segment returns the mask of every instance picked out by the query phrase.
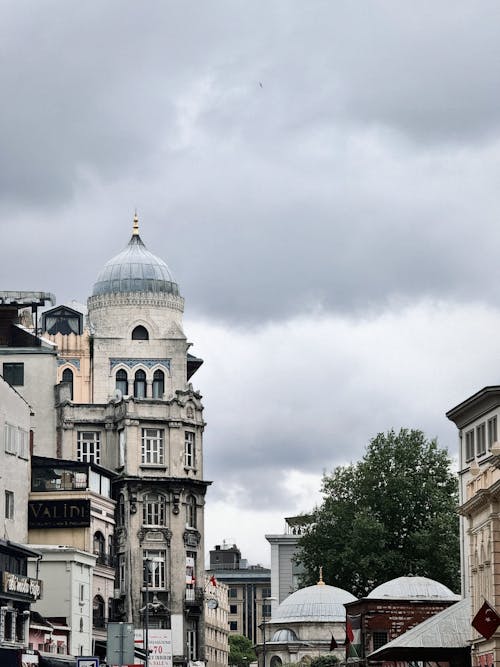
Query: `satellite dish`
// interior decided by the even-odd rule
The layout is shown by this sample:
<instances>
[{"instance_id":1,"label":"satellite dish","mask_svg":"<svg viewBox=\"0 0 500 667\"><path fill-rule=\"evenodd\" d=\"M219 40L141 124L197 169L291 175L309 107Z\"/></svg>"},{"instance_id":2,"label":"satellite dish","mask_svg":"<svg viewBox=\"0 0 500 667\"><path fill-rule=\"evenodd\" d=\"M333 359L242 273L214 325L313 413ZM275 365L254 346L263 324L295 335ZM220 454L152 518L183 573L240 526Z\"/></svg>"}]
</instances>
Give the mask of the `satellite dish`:
<instances>
[{"instance_id":1,"label":"satellite dish","mask_svg":"<svg viewBox=\"0 0 500 667\"><path fill-rule=\"evenodd\" d=\"M120 402L123 398L123 396L122 391L118 388L116 388L113 393L112 400L116 403Z\"/></svg>"}]
</instances>

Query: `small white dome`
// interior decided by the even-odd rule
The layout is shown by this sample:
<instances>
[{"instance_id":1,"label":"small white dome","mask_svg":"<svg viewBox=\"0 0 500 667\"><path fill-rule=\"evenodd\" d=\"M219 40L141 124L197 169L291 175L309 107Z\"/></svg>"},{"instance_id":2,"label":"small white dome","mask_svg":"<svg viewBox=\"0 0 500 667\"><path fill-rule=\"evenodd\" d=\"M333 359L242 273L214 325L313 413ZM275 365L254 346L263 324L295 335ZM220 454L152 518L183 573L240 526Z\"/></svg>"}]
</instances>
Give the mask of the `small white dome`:
<instances>
[{"instance_id":1,"label":"small white dome","mask_svg":"<svg viewBox=\"0 0 500 667\"><path fill-rule=\"evenodd\" d=\"M344 607L345 603L357 600L351 593L339 588L323 584L319 584L298 590L289 596L281 603L273 614L271 619L272 623L301 622L345 621L346 612Z\"/></svg>"},{"instance_id":2,"label":"small white dome","mask_svg":"<svg viewBox=\"0 0 500 667\"><path fill-rule=\"evenodd\" d=\"M273 635L271 641L274 642L283 642L281 643L297 642L298 638L295 632L290 629L286 628L282 629L276 631Z\"/></svg>"},{"instance_id":3,"label":"small white dome","mask_svg":"<svg viewBox=\"0 0 500 667\"><path fill-rule=\"evenodd\" d=\"M377 599L385 598L392 599L428 599L451 600L455 601L460 599L460 596L455 594L446 586L434 580L425 577L417 576L402 576L394 579L380 585L369 593L368 598Z\"/></svg>"}]
</instances>

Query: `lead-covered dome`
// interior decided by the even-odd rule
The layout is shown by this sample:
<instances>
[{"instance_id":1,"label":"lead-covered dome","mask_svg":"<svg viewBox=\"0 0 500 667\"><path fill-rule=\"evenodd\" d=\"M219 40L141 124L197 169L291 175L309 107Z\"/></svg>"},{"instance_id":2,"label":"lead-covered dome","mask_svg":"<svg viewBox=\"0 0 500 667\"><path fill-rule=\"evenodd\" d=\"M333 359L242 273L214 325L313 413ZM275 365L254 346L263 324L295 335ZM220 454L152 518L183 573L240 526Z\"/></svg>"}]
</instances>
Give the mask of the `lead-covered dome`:
<instances>
[{"instance_id":1,"label":"lead-covered dome","mask_svg":"<svg viewBox=\"0 0 500 667\"><path fill-rule=\"evenodd\" d=\"M455 594L446 586L434 580L420 576L402 576L389 581L380 585L370 592L367 597L375 599L387 598L390 599L408 599L451 600L455 601L460 599L460 596Z\"/></svg>"},{"instance_id":2,"label":"lead-covered dome","mask_svg":"<svg viewBox=\"0 0 500 667\"><path fill-rule=\"evenodd\" d=\"M272 623L303 622L345 621L346 612L343 604L357 600L352 594L342 589L321 583L316 585L300 589L289 596L278 606L272 617Z\"/></svg>"},{"instance_id":3,"label":"lead-covered dome","mask_svg":"<svg viewBox=\"0 0 500 667\"><path fill-rule=\"evenodd\" d=\"M93 296L112 293L139 292L169 293L178 296L179 290L166 263L148 250L139 236L137 215L135 218L132 238L125 249L107 262L99 274L93 288Z\"/></svg>"}]
</instances>

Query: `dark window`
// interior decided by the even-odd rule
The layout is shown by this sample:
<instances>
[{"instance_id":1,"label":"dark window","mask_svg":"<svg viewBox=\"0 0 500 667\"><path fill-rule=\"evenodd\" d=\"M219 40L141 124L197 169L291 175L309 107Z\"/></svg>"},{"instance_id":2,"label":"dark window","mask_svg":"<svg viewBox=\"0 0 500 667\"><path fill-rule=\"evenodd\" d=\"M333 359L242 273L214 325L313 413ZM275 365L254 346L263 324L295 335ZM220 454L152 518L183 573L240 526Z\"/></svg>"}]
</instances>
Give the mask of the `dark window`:
<instances>
[{"instance_id":1,"label":"dark window","mask_svg":"<svg viewBox=\"0 0 500 667\"><path fill-rule=\"evenodd\" d=\"M265 617L270 617L271 615L271 605L269 604L263 604L262 607L262 616Z\"/></svg>"},{"instance_id":2,"label":"dark window","mask_svg":"<svg viewBox=\"0 0 500 667\"><path fill-rule=\"evenodd\" d=\"M488 444L490 450L491 446L497 441L497 417L495 416L488 420Z\"/></svg>"},{"instance_id":3,"label":"dark window","mask_svg":"<svg viewBox=\"0 0 500 667\"><path fill-rule=\"evenodd\" d=\"M237 605L235 604L231 604L230 606L229 613L232 614L236 614L237 612Z\"/></svg>"},{"instance_id":4,"label":"dark window","mask_svg":"<svg viewBox=\"0 0 500 667\"><path fill-rule=\"evenodd\" d=\"M480 456L486 454L486 426L484 422L476 428L477 448L477 455Z\"/></svg>"},{"instance_id":5,"label":"dark window","mask_svg":"<svg viewBox=\"0 0 500 667\"><path fill-rule=\"evenodd\" d=\"M24 363L3 363L3 377L10 385L15 386L24 386Z\"/></svg>"},{"instance_id":6,"label":"dark window","mask_svg":"<svg viewBox=\"0 0 500 667\"><path fill-rule=\"evenodd\" d=\"M146 374L143 370L139 370L135 372L134 385L134 398L146 398Z\"/></svg>"},{"instance_id":7,"label":"dark window","mask_svg":"<svg viewBox=\"0 0 500 667\"><path fill-rule=\"evenodd\" d=\"M69 369L68 368L63 371L62 376L62 382L66 383L70 385L70 397L72 401L73 399L73 372Z\"/></svg>"},{"instance_id":8,"label":"dark window","mask_svg":"<svg viewBox=\"0 0 500 667\"><path fill-rule=\"evenodd\" d=\"M94 555L97 555L97 564L107 564L106 560L106 548L105 537L101 532L97 531L94 535L93 542Z\"/></svg>"},{"instance_id":9,"label":"dark window","mask_svg":"<svg viewBox=\"0 0 500 667\"><path fill-rule=\"evenodd\" d=\"M236 598L237 596L237 588L233 587L230 587L228 593L228 597L232 598Z\"/></svg>"},{"instance_id":10,"label":"dark window","mask_svg":"<svg viewBox=\"0 0 500 667\"><path fill-rule=\"evenodd\" d=\"M138 325L140 326L135 327L133 331L132 332L132 340L149 340L149 335L147 330L144 326Z\"/></svg>"},{"instance_id":11,"label":"dark window","mask_svg":"<svg viewBox=\"0 0 500 667\"><path fill-rule=\"evenodd\" d=\"M229 623L229 627L230 631L235 631L238 629L237 622L238 621L230 621Z\"/></svg>"},{"instance_id":12,"label":"dark window","mask_svg":"<svg viewBox=\"0 0 500 667\"><path fill-rule=\"evenodd\" d=\"M261 597L264 598L262 599L271 597L271 589L267 587L263 587L261 591Z\"/></svg>"},{"instance_id":13,"label":"dark window","mask_svg":"<svg viewBox=\"0 0 500 667\"><path fill-rule=\"evenodd\" d=\"M469 430L465 435L465 458L467 462L472 460L475 456L474 430Z\"/></svg>"},{"instance_id":14,"label":"dark window","mask_svg":"<svg viewBox=\"0 0 500 667\"><path fill-rule=\"evenodd\" d=\"M128 395L128 379L126 371L121 369L116 372L116 389L119 389L123 395Z\"/></svg>"},{"instance_id":15,"label":"dark window","mask_svg":"<svg viewBox=\"0 0 500 667\"><path fill-rule=\"evenodd\" d=\"M105 606L104 599L100 595L96 595L93 600L93 627L98 628L105 628Z\"/></svg>"},{"instance_id":16,"label":"dark window","mask_svg":"<svg viewBox=\"0 0 500 667\"><path fill-rule=\"evenodd\" d=\"M153 377L153 398L162 398L164 393L164 373L160 370L155 370Z\"/></svg>"},{"instance_id":17,"label":"dark window","mask_svg":"<svg viewBox=\"0 0 500 667\"><path fill-rule=\"evenodd\" d=\"M196 499L193 495L189 495L186 500L186 525L192 528L197 528L197 508Z\"/></svg>"},{"instance_id":18,"label":"dark window","mask_svg":"<svg viewBox=\"0 0 500 667\"><path fill-rule=\"evenodd\" d=\"M386 644L388 640L387 633L388 632L382 631L374 631L372 636L373 640L373 651L374 651L380 648Z\"/></svg>"}]
</instances>

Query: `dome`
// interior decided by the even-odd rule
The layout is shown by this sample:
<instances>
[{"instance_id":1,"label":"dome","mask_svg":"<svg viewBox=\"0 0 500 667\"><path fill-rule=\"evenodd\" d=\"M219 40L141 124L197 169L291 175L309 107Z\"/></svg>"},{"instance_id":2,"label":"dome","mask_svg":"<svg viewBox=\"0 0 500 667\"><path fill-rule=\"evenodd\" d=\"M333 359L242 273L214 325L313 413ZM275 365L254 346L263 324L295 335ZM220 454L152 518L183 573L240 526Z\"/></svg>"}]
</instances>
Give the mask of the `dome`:
<instances>
[{"instance_id":1,"label":"dome","mask_svg":"<svg viewBox=\"0 0 500 667\"><path fill-rule=\"evenodd\" d=\"M366 597L376 599L386 598L393 599L420 599L459 600L460 596L455 594L446 586L438 582L428 578L419 576L402 576L389 581L377 587Z\"/></svg>"},{"instance_id":2,"label":"dome","mask_svg":"<svg viewBox=\"0 0 500 667\"><path fill-rule=\"evenodd\" d=\"M148 250L139 236L137 215L135 218L132 238L125 249L107 262L99 274L93 288L93 295L130 292L156 292L169 293L178 296L179 292L178 286L174 281L166 263Z\"/></svg>"},{"instance_id":3,"label":"dome","mask_svg":"<svg viewBox=\"0 0 500 667\"><path fill-rule=\"evenodd\" d=\"M357 600L351 593L339 588L322 584L316 584L299 590L290 595L281 603L273 614L271 619L273 623L297 622L304 622L345 621L346 612L344 607L345 603Z\"/></svg>"},{"instance_id":4,"label":"dome","mask_svg":"<svg viewBox=\"0 0 500 667\"><path fill-rule=\"evenodd\" d=\"M297 642L298 638L296 634L293 630L287 628L278 630L274 633L272 637L271 642L280 642L282 643Z\"/></svg>"}]
</instances>

